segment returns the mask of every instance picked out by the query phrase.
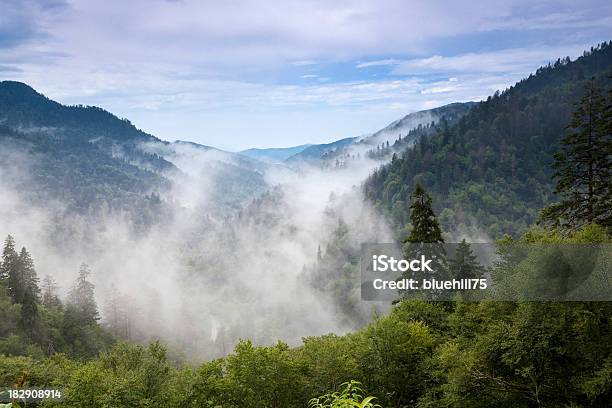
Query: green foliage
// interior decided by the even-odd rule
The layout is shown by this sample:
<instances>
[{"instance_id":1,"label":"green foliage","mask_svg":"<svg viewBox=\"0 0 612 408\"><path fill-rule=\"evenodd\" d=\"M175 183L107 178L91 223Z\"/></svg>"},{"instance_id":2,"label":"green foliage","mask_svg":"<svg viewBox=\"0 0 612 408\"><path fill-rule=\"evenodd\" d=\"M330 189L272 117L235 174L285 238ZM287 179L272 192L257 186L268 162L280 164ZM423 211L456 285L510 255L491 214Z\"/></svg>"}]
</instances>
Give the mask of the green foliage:
<instances>
[{"instance_id":1,"label":"green foliage","mask_svg":"<svg viewBox=\"0 0 612 408\"><path fill-rule=\"evenodd\" d=\"M380 407L380 405L374 404L375 396L363 397L363 391L360 387L360 383L356 381L350 381L341 385L342 389L338 392L335 392L311 399L308 404L308 408L373 408Z\"/></svg>"},{"instance_id":2,"label":"green foliage","mask_svg":"<svg viewBox=\"0 0 612 408\"><path fill-rule=\"evenodd\" d=\"M604 376L608 373L607 360L612 353L612 332L609 320L612 310L608 303L556 302L526 302L520 303L501 302L459 303L448 319L451 328L448 339L436 351L433 360L438 385L419 399L419 406L505 407L556 406L579 406L604 407L609 403L612 390ZM554 242L609 242L609 237L600 235L602 227L587 226L566 238L555 232L546 232L541 229L532 230L521 240L532 244ZM593 239L599 235L603 240Z\"/></svg>"},{"instance_id":3,"label":"green foliage","mask_svg":"<svg viewBox=\"0 0 612 408\"><path fill-rule=\"evenodd\" d=\"M481 102L445 131L440 130L434 134L422 138L392 162L376 170L364 183L364 193L392 222L403 239L405 235L402 229L408 220L409 212L406 207L413 185L420 182L431 194L435 205L434 210L440 214L443 229L464 231L475 225L484 228L491 236L498 237L507 234L518 236L526 231L538 216L540 209L552 201L553 186L551 165L566 125L588 79L594 76L599 87L604 88L610 85L609 71L612 64L612 44L605 42L574 61L560 60L552 65L538 69L536 73L512 87Z\"/></svg>"},{"instance_id":4,"label":"green foliage","mask_svg":"<svg viewBox=\"0 0 612 408\"><path fill-rule=\"evenodd\" d=\"M338 309L338 315L342 317L344 326L359 328L368 323L360 308L360 294L356 283L359 279L359 247L352 232L342 218L338 218L336 226L333 230L323 252L319 246L317 252L317 263L308 267L304 267L303 274L310 282L311 286L323 296L327 297L330 303L335 304Z\"/></svg>"},{"instance_id":5,"label":"green foliage","mask_svg":"<svg viewBox=\"0 0 612 408\"><path fill-rule=\"evenodd\" d=\"M1 272L0 276L4 282L4 286L7 290L9 295L14 303L19 303L23 296L24 286L21 278L22 278L21 268L19 256L16 251L14 238L10 235L8 235L4 243L1 266Z\"/></svg>"},{"instance_id":6,"label":"green foliage","mask_svg":"<svg viewBox=\"0 0 612 408\"><path fill-rule=\"evenodd\" d=\"M68 305L64 308L56 293L56 288L51 278L47 277L43 282L43 293L41 298L34 262L27 250L23 248L18 256L14 249L16 243L10 235L5 242L2 260L0 264L0 336L0 353L7 355L27 355L39 359L60 352L66 353L75 358L92 358L112 344L113 338L97 324L97 310L94 298L93 285L86 279L89 272L86 267L82 267L73 289L70 294Z\"/></svg>"},{"instance_id":7,"label":"green foliage","mask_svg":"<svg viewBox=\"0 0 612 408\"><path fill-rule=\"evenodd\" d=\"M410 215L410 219L412 228L410 234L404 241L410 243L437 243L444 242L439 224L432 208L432 201L431 197L420 184L417 184L415 190L411 196Z\"/></svg>"},{"instance_id":8,"label":"green foliage","mask_svg":"<svg viewBox=\"0 0 612 408\"><path fill-rule=\"evenodd\" d=\"M99 319L98 314L97 305L94 296L94 286L88 279L91 273L88 266L83 263L80 267L78 276L74 285L69 292L67 305L73 314L85 324L91 324Z\"/></svg>"},{"instance_id":9,"label":"green foliage","mask_svg":"<svg viewBox=\"0 0 612 408\"><path fill-rule=\"evenodd\" d=\"M414 259L422 256L432 260L432 268L435 272L434 273L422 272L416 272L408 270L402 273L402 278L409 279L414 278L421 281L427 277L431 277L442 278L448 275L448 266L446 260L446 252L443 245L444 240L442 236L442 232L436 216L433 210L431 197L418 182L411 197L410 214L410 225L405 227L411 231L407 238L404 239L404 257L407 259ZM409 296L410 292L407 290L399 290L402 297Z\"/></svg>"},{"instance_id":10,"label":"green foliage","mask_svg":"<svg viewBox=\"0 0 612 408\"><path fill-rule=\"evenodd\" d=\"M12 177L5 180L33 200L45 201L49 199L60 198L69 212L85 212L93 208L112 208L133 212L138 209L135 215L141 223L151 222L153 215L164 210L158 195L149 193L153 191L162 191L171 185L167 179L159 175L161 171L173 169L173 165L158 155L146 153L139 148L139 143L162 141L137 129L129 121L120 119L98 107L65 106L48 99L23 83L3 80L0 84L0 115L4 118L0 128L0 162L2 167L14 165L16 152L31 158L27 161L30 177L24 178Z\"/></svg>"},{"instance_id":11,"label":"green foliage","mask_svg":"<svg viewBox=\"0 0 612 408\"><path fill-rule=\"evenodd\" d=\"M483 266L478 263L477 258L473 253L469 244L468 244L464 238L457 246L454 256L449 262L449 270L452 277L456 279L477 279L482 277L485 271Z\"/></svg>"},{"instance_id":12,"label":"green foliage","mask_svg":"<svg viewBox=\"0 0 612 408\"><path fill-rule=\"evenodd\" d=\"M612 104L612 96L607 100L593 79L588 84L577 108L572 115L572 119L568 126L571 131L561 141L561 149L555 156L554 168L557 181L555 193L559 194L561 201L544 209L542 215L544 219L566 229L575 229L585 224L598 223L612 228L612 211L609 206L612 199L612 133L610 127L610 117L605 117Z\"/></svg>"},{"instance_id":13,"label":"green foliage","mask_svg":"<svg viewBox=\"0 0 612 408\"><path fill-rule=\"evenodd\" d=\"M391 314L380 318L358 332L344 336L330 335L306 338L302 346L293 349L282 343L270 346L256 346L247 341L240 342L227 358L204 363L197 368L179 367L168 361L164 348L158 342L145 347L121 343L91 361L77 362L58 355L38 361L32 358L0 356L0 380L5 384L62 387L67 399L61 404L46 402L42 406L83 407L152 406L211 407L303 407L307 400L310 407L349 407L381 405L387 407L503 407L562 406L607 407L612 395L612 332L609 321L612 311L608 303L558 303L458 302L451 311L442 304L418 301L404 301L395 306Z\"/></svg>"},{"instance_id":14,"label":"green foliage","mask_svg":"<svg viewBox=\"0 0 612 408\"><path fill-rule=\"evenodd\" d=\"M65 400L62 406L71 407L105 407L130 406L152 407L159 406L169 406L176 396L168 390L170 384L175 384L170 381L171 368L167 360L165 350L159 343L153 342L147 348L121 343L108 352L102 353L98 359L77 366L70 374L65 383Z\"/></svg>"},{"instance_id":15,"label":"green foliage","mask_svg":"<svg viewBox=\"0 0 612 408\"><path fill-rule=\"evenodd\" d=\"M359 339L354 336L340 336L329 334L318 337L308 337L303 339L303 345L297 351L297 358L303 363L305 377L309 380L304 384L308 390L307 395L319 395L331 389L336 389L348 379L361 377L361 367L358 361L358 355L356 348Z\"/></svg>"},{"instance_id":16,"label":"green foliage","mask_svg":"<svg viewBox=\"0 0 612 408\"><path fill-rule=\"evenodd\" d=\"M358 357L363 367L363 381L371 390L375 390L380 399L388 406L404 406L415 401L429 387L429 375L426 368L429 357L433 349L434 337L431 333L429 328L421 322L403 322L398 316L392 315L386 318L382 318L371 324L361 333L362 351Z\"/></svg>"},{"instance_id":17,"label":"green foliage","mask_svg":"<svg viewBox=\"0 0 612 408\"><path fill-rule=\"evenodd\" d=\"M236 404L245 407L274 407L278 408L297 405L302 398L296 386L300 368L294 359L287 345L281 342L271 347L255 347L248 341L242 341L236 347L233 354L227 357L227 380L232 387L232 397Z\"/></svg>"}]
</instances>

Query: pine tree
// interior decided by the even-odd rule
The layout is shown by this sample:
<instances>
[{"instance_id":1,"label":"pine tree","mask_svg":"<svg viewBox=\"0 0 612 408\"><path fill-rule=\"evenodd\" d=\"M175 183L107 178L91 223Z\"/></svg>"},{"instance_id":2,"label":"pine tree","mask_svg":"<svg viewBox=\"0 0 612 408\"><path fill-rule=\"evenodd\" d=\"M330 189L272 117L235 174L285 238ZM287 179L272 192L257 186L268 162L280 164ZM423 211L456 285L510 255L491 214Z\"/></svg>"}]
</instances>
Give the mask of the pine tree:
<instances>
[{"instance_id":1,"label":"pine tree","mask_svg":"<svg viewBox=\"0 0 612 408\"><path fill-rule=\"evenodd\" d=\"M431 197L421 185L417 184L415 190L412 195L412 201L410 207L411 212L410 217L412 228L410 235L406 238L405 242L414 243L443 243L442 233L438 221L432 208L432 201Z\"/></svg>"},{"instance_id":2,"label":"pine tree","mask_svg":"<svg viewBox=\"0 0 612 408\"><path fill-rule=\"evenodd\" d=\"M604 185L600 203L603 205L608 207L608 213L607 222L601 223L604 225L611 226L610 218L612 218L610 215L612 204L612 120L612 87L607 92L604 103L604 106L601 118L601 133L604 137L602 142L603 148L602 154L606 159L603 163L603 168L605 171L602 177L607 181ZM612 79L612 75L610 75L608 79Z\"/></svg>"},{"instance_id":3,"label":"pine tree","mask_svg":"<svg viewBox=\"0 0 612 408\"><path fill-rule=\"evenodd\" d=\"M407 259L417 259L422 256L432 260L431 267L434 273L416 272L408 271L402 274L402 278L413 278L420 281L425 278L434 278L442 279L447 276L446 252L444 246L444 242L439 224L432 207L432 199L425 189L418 183L411 197L410 216L412 227L410 235L404 241L404 257ZM404 297L409 293L400 289L400 294Z\"/></svg>"},{"instance_id":4,"label":"pine tree","mask_svg":"<svg viewBox=\"0 0 612 408\"><path fill-rule=\"evenodd\" d=\"M21 308L20 325L23 331L31 342L37 343L41 342L40 329L40 318L36 296L31 290L30 288L26 288L21 301Z\"/></svg>"},{"instance_id":5,"label":"pine tree","mask_svg":"<svg viewBox=\"0 0 612 408\"><path fill-rule=\"evenodd\" d=\"M112 284L104 306L104 315L106 323L111 333L121 338L128 340L130 335L129 326L129 320L127 303L125 298L118 290L114 284Z\"/></svg>"},{"instance_id":6,"label":"pine tree","mask_svg":"<svg viewBox=\"0 0 612 408\"><path fill-rule=\"evenodd\" d=\"M21 277L23 285L24 295L25 297L25 292L29 291L33 297L33 298L37 303L40 299L40 289L38 285L39 280L36 273L33 260L28 251L23 247L19 255L19 264Z\"/></svg>"},{"instance_id":7,"label":"pine tree","mask_svg":"<svg viewBox=\"0 0 612 408\"><path fill-rule=\"evenodd\" d=\"M58 287L55 281L52 276L46 275L43 279L41 284L42 300L41 302L44 307L50 309L62 309L62 304L58 295Z\"/></svg>"},{"instance_id":8,"label":"pine tree","mask_svg":"<svg viewBox=\"0 0 612 408\"><path fill-rule=\"evenodd\" d=\"M482 277L484 273L484 267L478 263L477 258L473 253L469 244L468 244L464 238L457 246L454 256L449 262L449 270L453 278L458 279L478 279Z\"/></svg>"},{"instance_id":9,"label":"pine tree","mask_svg":"<svg viewBox=\"0 0 612 408\"><path fill-rule=\"evenodd\" d=\"M610 113L609 102L596 86L593 78L587 85L586 90L567 128L569 132L561 141L560 151L554 156L554 175L557 180L555 191L560 197L560 201L544 209L542 213L542 219L564 229L576 229L585 224L594 222L606 226L612 226L612 137L610 133Z\"/></svg>"},{"instance_id":10,"label":"pine tree","mask_svg":"<svg viewBox=\"0 0 612 408\"><path fill-rule=\"evenodd\" d=\"M16 272L10 274L15 277L12 280L13 284L14 302L21 304L21 309L20 324L21 328L31 342L41 342L40 329L40 317L38 309L39 293L38 280L35 269L33 260L26 248L23 246L18 256Z\"/></svg>"},{"instance_id":11,"label":"pine tree","mask_svg":"<svg viewBox=\"0 0 612 408\"><path fill-rule=\"evenodd\" d=\"M94 285L87 279L91 273L87 264L82 264L80 267L79 274L74 285L70 291L68 297L68 304L77 311L84 324L85 323L94 323L99 319L97 306L94 294Z\"/></svg>"},{"instance_id":12,"label":"pine tree","mask_svg":"<svg viewBox=\"0 0 612 408\"><path fill-rule=\"evenodd\" d=\"M0 277L5 284L9 295L13 303L17 303L17 300L21 298L22 294L19 269L19 257L15 249L15 242L12 236L8 235L5 241L2 257L2 261L0 265Z\"/></svg>"},{"instance_id":13,"label":"pine tree","mask_svg":"<svg viewBox=\"0 0 612 408\"><path fill-rule=\"evenodd\" d=\"M14 238L9 234L5 240L5 243L3 248L2 259L0 262L0 279L7 279L9 275L9 271L16 262L17 260L17 254L15 250L15 243Z\"/></svg>"}]
</instances>

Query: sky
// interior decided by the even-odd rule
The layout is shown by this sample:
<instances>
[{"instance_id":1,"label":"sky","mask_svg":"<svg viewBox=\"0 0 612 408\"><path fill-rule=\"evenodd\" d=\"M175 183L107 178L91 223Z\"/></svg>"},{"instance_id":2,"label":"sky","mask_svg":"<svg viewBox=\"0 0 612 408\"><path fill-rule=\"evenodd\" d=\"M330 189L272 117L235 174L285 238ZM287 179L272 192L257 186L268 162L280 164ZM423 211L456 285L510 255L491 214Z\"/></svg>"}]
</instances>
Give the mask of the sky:
<instances>
[{"instance_id":1,"label":"sky","mask_svg":"<svg viewBox=\"0 0 612 408\"><path fill-rule=\"evenodd\" d=\"M97 105L131 121L139 128L166 140L188 140L233 151L254 147L279 147L324 142L370 133L411 112L459 101L482 100L497 90L508 87L546 63L565 56L576 57L598 42L612 40L612 1L496 1L316 0L252 1L142 0L93 2L89 0L0 0L0 80L23 81L48 97L65 104Z\"/></svg>"}]
</instances>

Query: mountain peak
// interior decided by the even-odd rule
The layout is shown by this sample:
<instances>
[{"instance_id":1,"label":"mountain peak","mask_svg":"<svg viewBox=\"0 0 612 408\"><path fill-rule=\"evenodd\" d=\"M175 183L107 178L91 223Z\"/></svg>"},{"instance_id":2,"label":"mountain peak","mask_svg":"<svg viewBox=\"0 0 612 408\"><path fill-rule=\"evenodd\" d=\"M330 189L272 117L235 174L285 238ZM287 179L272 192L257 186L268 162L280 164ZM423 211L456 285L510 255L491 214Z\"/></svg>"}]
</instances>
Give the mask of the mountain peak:
<instances>
[{"instance_id":1,"label":"mountain peak","mask_svg":"<svg viewBox=\"0 0 612 408\"><path fill-rule=\"evenodd\" d=\"M4 121L4 125L10 128L17 129L24 127L40 128L44 127L61 129L65 136L89 140L101 137L118 141L158 141L159 139L138 129L128 119L121 119L109 112L101 108L93 106L67 106L48 98L25 83L14 81L1 81L0 86L0 116Z\"/></svg>"},{"instance_id":2,"label":"mountain peak","mask_svg":"<svg viewBox=\"0 0 612 408\"><path fill-rule=\"evenodd\" d=\"M47 99L45 96L39 93L34 89L28 85L22 82L6 80L7 81L0 81L0 94L3 98L7 97L15 101L19 99L40 98Z\"/></svg>"}]
</instances>

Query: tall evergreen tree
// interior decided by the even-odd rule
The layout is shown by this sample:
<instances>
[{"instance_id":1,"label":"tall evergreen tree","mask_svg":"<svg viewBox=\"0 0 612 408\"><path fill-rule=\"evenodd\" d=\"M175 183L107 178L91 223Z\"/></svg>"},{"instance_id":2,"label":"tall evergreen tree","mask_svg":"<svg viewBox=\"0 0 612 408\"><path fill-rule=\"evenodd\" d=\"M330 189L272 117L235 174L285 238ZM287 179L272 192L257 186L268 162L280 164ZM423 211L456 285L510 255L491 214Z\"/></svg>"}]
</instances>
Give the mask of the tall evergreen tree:
<instances>
[{"instance_id":1,"label":"tall evergreen tree","mask_svg":"<svg viewBox=\"0 0 612 408\"><path fill-rule=\"evenodd\" d=\"M565 229L575 229L585 224L594 222L606 226L612 226L612 150L612 137L610 133L610 122L609 103L592 78L588 83L584 94L567 127L568 133L561 141L560 151L554 156L554 175L557 180L555 192L560 197L560 201L544 209L542 215L542 219Z\"/></svg>"},{"instance_id":2,"label":"tall evergreen tree","mask_svg":"<svg viewBox=\"0 0 612 408\"><path fill-rule=\"evenodd\" d=\"M425 278L443 278L447 276L446 252L444 246L444 240L442 236L442 232L435 214L432 207L432 201L431 197L425 189L418 183L411 197L410 214L410 219L412 228L410 234L404 241L404 257L407 259L417 259L421 256L425 256L428 259L432 260L431 266L433 273L407 271L402 274L402 278L413 278L421 281ZM400 295L405 298L409 292L400 290Z\"/></svg>"},{"instance_id":3,"label":"tall evergreen tree","mask_svg":"<svg viewBox=\"0 0 612 408\"><path fill-rule=\"evenodd\" d=\"M87 264L82 264L80 267L79 274L74 285L70 291L68 297L68 304L77 311L84 323L93 323L99 319L97 306L94 294L94 285L88 279L91 273Z\"/></svg>"},{"instance_id":4,"label":"tall evergreen tree","mask_svg":"<svg viewBox=\"0 0 612 408\"><path fill-rule=\"evenodd\" d=\"M406 238L405 242L412 243L440 243L444 242L440 226L432 208L432 201L431 197L421 185L417 184L411 198L410 213L410 218L412 226L410 235Z\"/></svg>"},{"instance_id":5,"label":"tall evergreen tree","mask_svg":"<svg viewBox=\"0 0 612 408\"><path fill-rule=\"evenodd\" d=\"M52 276L46 275L43 279L41 285L42 298L41 302L43 306L49 309L61 309L62 305L58 295L58 288L57 284Z\"/></svg>"},{"instance_id":6,"label":"tall evergreen tree","mask_svg":"<svg viewBox=\"0 0 612 408\"><path fill-rule=\"evenodd\" d=\"M603 150L602 155L608 159L603 164L607 171L604 175L608 181L605 184L601 202L605 206L612 207L612 183L610 180L612 177L612 87L610 87L606 94L602 116L601 127L601 132L603 136ZM610 225L610 216L608 211L608 222L606 223L609 228ZM610 75L608 79L612 79L612 75Z\"/></svg>"},{"instance_id":7,"label":"tall evergreen tree","mask_svg":"<svg viewBox=\"0 0 612 408\"><path fill-rule=\"evenodd\" d=\"M23 331L31 342L38 343L42 340L40 333L40 318L36 296L29 287L24 290L23 298L21 301L21 313L20 324Z\"/></svg>"},{"instance_id":8,"label":"tall evergreen tree","mask_svg":"<svg viewBox=\"0 0 612 408\"><path fill-rule=\"evenodd\" d=\"M105 321L108 328L112 334L123 339L129 340L129 327L128 308L124 298L113 283L107 296L106 299L103 312Z\"/></svg>"},{"instance_id":9,"label":"tall evergreen tree","mask_svg":"<svg viewBox=\"0 0 612 408\"><path fill-rule=\"evenodd\" d=\"M20 298L21 290L19 268L19 256L15 249L15 242L12 236L8 234L3 248L2 261L0 264L0 277L3 282L5 282L8 293L13 303L17 303L17 299Z\"/></svg>"},{"instance_id":10,"label":"tall evergreen tree","mask_svg":"<svg viewBox=\"0 0 612 408\"><path fill-rule=\"evenodd\" d=\"M31 256L24 246L23 246L19 255L19 265L21 278L22 280L24 297L27 291L29 291L37 303L40 299L40 289L38 285L39 281L35 269L33 260Z\"/></svg>"},{"instance_id":11,"label":"tall evergreen tree","mask_svg":"<svg viewBox=\"0 0 612 408\"><path fill-rule=\"evenodd\" d=\"M3 249L2 258L0 262L0 278L8 279L9 271L12 265L16 263L17 259L17 253L15 249L15 243L14 238L9 234L5 240Z\"/></svg>"},{"instance_id":12,"label":"tall evergreen tree","mask_svg":"<svg viewBox=\"0 0 612 408\"><path fill-rule=\"evenodd\" d=\"M484 267L477 261L477 257L473 253L469 244L464 238L457 246L454 256L449 262L449 270L453 278L458 279L477 279L482 277L484 273Z\"/></svg>"}]
</instances>

